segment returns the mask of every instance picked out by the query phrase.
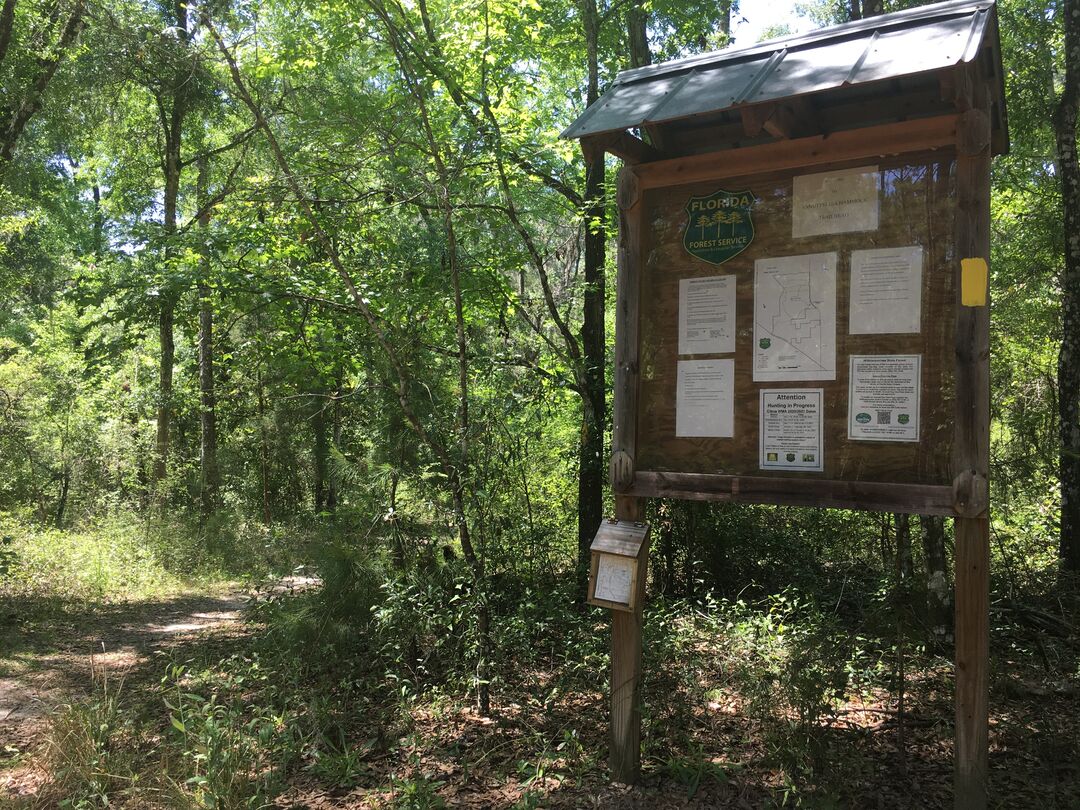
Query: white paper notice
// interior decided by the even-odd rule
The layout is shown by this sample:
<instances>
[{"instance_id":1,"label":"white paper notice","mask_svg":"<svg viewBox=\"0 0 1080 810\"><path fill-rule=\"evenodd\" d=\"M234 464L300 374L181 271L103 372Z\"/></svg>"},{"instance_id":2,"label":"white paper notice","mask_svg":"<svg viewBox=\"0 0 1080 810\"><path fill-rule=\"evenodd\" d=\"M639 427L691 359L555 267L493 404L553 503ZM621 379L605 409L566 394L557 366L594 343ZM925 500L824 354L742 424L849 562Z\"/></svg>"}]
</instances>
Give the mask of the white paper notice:
<instances>
[{"instance_id":1,"label":"white paper notice","mask_svg":"<svg viewBox=\"0 0 1080 810\"><path fill-rule=\"evenodd\" d=\"M759 432L760 452L759 467L764 470L823 471L823 389L767 389L760 392Z\"/></svg>"},{"instance_id":2,"label":"white paper notice","mask_svg":"<svg viewBox=\"0 0 1080 810\"><path fill-rule=\"evenodd\" d=\"M849 328L851 334L919 333L921 329L921 297L923 250L921 245L870 250L854 250L851 255L851 270Z\"/></svg>"},{"instance_id":3,"label":"white paper notice","mask_svg":"<svg viewBox=\"0 0 1080 810\"><path fill-rule=\"evenodd\" d=\"M630 601L630 594L633 577L634 562L631 558L602 553L599 557L596 582L594 590L594 598L628 605Z\"/></svg>"},{"instance_id":4,"label":"white paper notice","mask_svg":"<svg viewBox=\"0 0 1080 810\"><path fill-rule=\"evenodd\" d=\"M877 165L839 171L798 176L793 179L792 230L795 238L838 233L877 230L879 221L879 174Z\"/></svg>"},{"instance_id":5,"label":"white paper notice","mask_svg":"<svg viewBox=\"0 0 1080 810\"><path fill-rule=\"evenodd\" d=\"M676 437L732 437L734 433L734 360L703 360L679 361L677 371L676 417Z\"/></svg>"},{"instance_id":6,"label":"white paper notice","mask_svg":"<svg viewBox=\"0 0 1080 810\"><path fill-rule=\"evenodd\" d=\"M715 277L684 279L680 280L679 317L679 341L678 354L683 355L728 353L735 351L735 328L736 278L733 274Z\"/></svg>"},{"instance_id":7,"label":"white paper notice","mask_svg":"<svg viewBox=\"0 0 1080 810\"><path fill-rule=\"evenodd\" d=\"M837 253L831 252L779 258L760 259L755 262L754 297L755 316L753 381L835 380L836 376L836 276Z\"/></svg>"},{"instance_id":8,"label":"white paper notice","mask_svg":"<svg viewBox=\"0 0 1080 810\"><path fill-rule=\"evenodd\" d=\"M852 355L850 359L848 433L848 439L859 440L904 442L919 442L921 374L921 355L906 355L860 356Z\"/></svg>"}]
</instances>

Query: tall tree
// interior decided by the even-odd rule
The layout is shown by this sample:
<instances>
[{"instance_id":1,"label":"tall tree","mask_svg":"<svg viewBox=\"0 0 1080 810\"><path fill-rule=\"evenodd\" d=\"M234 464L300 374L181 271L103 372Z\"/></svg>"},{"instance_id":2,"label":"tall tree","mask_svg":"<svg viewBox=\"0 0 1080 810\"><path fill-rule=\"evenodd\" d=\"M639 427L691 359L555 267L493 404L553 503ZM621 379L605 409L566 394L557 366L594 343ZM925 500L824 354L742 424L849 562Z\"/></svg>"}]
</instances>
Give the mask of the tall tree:
<instances>
[{"instance_id":1,"label":"tall tree","mask_svg":"<svg viewBox=\"0 0 1080 810\"><path fill-rule=\"evenodd\" d=\"M651 64L651 54L648 37L648 13L641 0L632 0L626 12L626 20L628 36L629 67L636 68ZM591 100L586 106L591 106Z\"/></svg>"},{"instance_id":2,"label":"tall tree","mask_svg":"<svg viewBox=\"0 0 1080 810\"><path fill-rule=\"evenodd\" d=\"M392 331L393 326L384 321L373 307L317 215L310 195L303 187L262 108L252 94L236 60L216 28L208 22L209 31L228 68L235 92L252 116L255 127L263 133L274 162L290 189L319 245L351 299L355 313L363 319L383 359L389 363L398 406L408 425L435 459L445 481L451 503L460 546L471 571L476 602L476 627L479 647L476 674L477 693L480 713L490 714L490 695L487 671L490 659L490 624L484 560L474 543L469 514L471 450L469 357L463 300L462 261L457 241L452 194L454 179L460 175L460 166L451 165L448 158L455 153L437 135L423 85L413 74L411 58L405 42L395 38L396 28L387 28L391 47L405 82L405 89L415 103L426 148L423 155L434 165L436 183L434 189L445 245L443 264L451 278L457 375L457 402L452 425L453 441L446 441L418 405L413 392L422 387L417 384ZM420 9L427 14L422 0Z\"/></svg>"},{"instance_id":3,"label":"tall tree","mask_svg":"<svg viewBox=\"0 0 1080 810\"><path fill-rule=\"evenodd\" d=\"M585 166L583 275L584 279L581 351L584 368L581 394L583 403L578 474L578 593L584 599L589 567L591 540L603 517L603 489L605 480L604 445L606 434L605 279L606 245L605 155L602 150L587 147L584 152ZM599 43L601 19L595 0L581 0L583 30L586 46L586 108L599 100ZM647 54L647 40L643 45Z\"/></svg>"},{"instance_id":4,"label":"tall tree","mask_svg":"<svg viewBox=\"0 0 1080 810\"><path fill-rule=\"evenodd\" d=\"M162 237L164 244L163 258L167 273L176 254L175 241L183 164L181 154L184 125L193 82L194 64L188 59L189 31L189 6L186 0L175 0L171 10L172 31L177 47L165 49L168 67L165 77L159 81L155 76L150 85L157 105L163 141L161 165L164 180ZM158 404L153 482L158 486L166 478L170 443L170 423L173 406L173 377L175 358L174 323L177 295L167 284L161 289L158 322L160 347Z\"/></svg>"},{"instance_id":5,"label":"tall tree","mask_svg":"<svg viewBox=\"0 0 1080 810\"><path fill-rule=\"evenodd\" d=\"M1080 1L1064 0L1061 16L1064 33L1065 80L1060 94L1054 122L1061 185L1062 213L1065 238L1064 268L1061 281L1062 331L1058 365L1061 512L1059 550L1062 567L1065 571L1080 572L1080 163L1078 159L1076 130L1080 100Z\"/></svg>"},{"instance_id":6,"label":"tall tree","mask_svg":"<svg viewBox=\"0 0 1080 810\"><path fill-rule=\"evenodd\" d=\"M218 504L220 481L217 453L216 401L214 371L214 310L210 284L211 260L209 245L209 233L211 210L209 191L209 158L202 154L197 161L197 180L198 228L201 239L199 277L197 287L199 304L198 353L200 404L200 497L201 510L204 520L210 516Z\"/></svg>"},{"instance_id":7,"label":"tall tree","mask_svg":"<svg viewBox=\"0 0 1080 810\"><path fill-rule=\"evenodd\" d=\"M924 515L919 518L923 550L926 599L926 617L931 637L936 644L942 644L947 636L953 620L952 601L952 589L949 578L945 546L945 525L943 517Z\"/></svg>"}]
</instances>

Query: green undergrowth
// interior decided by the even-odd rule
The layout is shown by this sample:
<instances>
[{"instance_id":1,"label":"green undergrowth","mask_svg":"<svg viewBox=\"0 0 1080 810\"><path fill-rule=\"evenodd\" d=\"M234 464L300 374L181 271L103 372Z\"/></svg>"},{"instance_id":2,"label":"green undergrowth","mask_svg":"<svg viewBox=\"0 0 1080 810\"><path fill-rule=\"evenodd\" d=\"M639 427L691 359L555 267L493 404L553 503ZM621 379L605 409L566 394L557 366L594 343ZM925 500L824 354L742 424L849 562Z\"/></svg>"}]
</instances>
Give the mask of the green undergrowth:
<instances>
[{"instance_id":1,"label":"green undergrowth","mask_svg":"<svg viewBox=\"0 0 1080 810\"><path fill-rule=\"evenodd\" d=\"M568 587L507 587L483 597L473 592L464 570L449 564L427 577L386 576L361 555L342 554L324 562L327 583L320 590L262 601L247 614L253 635L226 649L212 646L176 649L140 687L109 691L101 685L93 699L60 712L50 737L50 782L41 797L71 806L259 808L301 785L369 792L376 807L440 807L449 783L431 763L449 761L464 781L495 776L519 786L521 807L538 806L552 785L580 786L607 778L601 721L609 660L606 611L578 608ZM811 601L790 591L756 603L718 600L654 600L645 620L644 757L650 775L681 785L689 797L743 778L745 751L720 762L708 743L710 706L734 696L760 738L756 754L798 786L832 780L821 722L848 696L888 684L887 645L848 633ZM489 678L497 727L513 729L514 745L481 736L464 746L444 729L475 716L479 644L471 618L481 597L488 598L493 614Z\"/></svg>"},{"instance_id":2,"label":"green undergrowth","mask_svg":"<svg viewBox=\"0 0 1080 810\"><path fill-rule=\"evenodd\" d=\"M570 575L527 579L496 571L479 587L464 561L452 554L399 571L392 559L342 530L341 538L296 532L297 550L321 581L311 589L262 596L245 613L246 634L183 641L130 674L122 685L99 676L93 695L56 711L39 764L48 777L36 807L231 808L303 805L307 794L320 791L362 797L367 806L405 808L453 807L458 791L474 791L475 806L574 806L608 785L607 736L610 613L578 604ZM917 620L919 593L906 594L916 604L898 608L896 584L860 565L832 565L808 583L763 595L760 585L725 599L705 589L696 598L651 597L643 628L642 732L645 781L691 801L748 801L750 806L861 807L883 782L901 785L882 806L901 806L906 789L897 775L890 719L902 684L921 740L910 756L930 785L948 785L948 762L935 753L951 741L950 650L933 650ZM994 612L996 701L1030 676L1032 663L1042 659L1065 689L1080 675L1070 639L1036 637L1017 608ZM198 570L200 558L186 558L182 543L161 555L153 543L142 553L118 528L112 553L145 572L123 581L104 560L86 593L143 593L182 582L177 566ZM44 553L24 557L58 578L81 558L72 551L51 562ZM266 572L290 557L275 550L279 535L261 535ZM493 718L481 718L475 708L484 685L491 693ZM853 729L844 722L865 705L875 712ZM1067 748L1071 733L1048 727L1044 736ZM481 607L491 615L489 637L479 634ZM483 799L484 784L507 786L494 798ZM33 538L71 538L73 534L39 530ZM1063 781L1060 796L1072 797L1077 786ZM929 797L925 806L938 806L944 793Z\"/></svg>"},{"instance_id":3,"label":"green undergrowth","mask_svg":"<svg viewBox=\"0 0 1080 810\"><path fill-rule=\"evenodd\" d=\"M5 556L0 584L3 594L10 596L55 598L90 602L139 600L176 592L193 583L178 570L170 570L155 543L150 541L144 527L114 520L77 530L63 530L8 523L4 526Z\"/></svg>"},{"instance_id":4,"label":"green undergrowth","mask_svg":"<svg viewBox=\"0 0 1080 810\"><path fill-rule=\"evenodd\" d=\"M58 529L0 514L0 598L38 599L93 603L139 601L197 590L203 592L219 584L239 580L255 583L292 569L301 558L316 530L289 526L268 527L222 514L202 526L195 520L164 518L140 519L133 514L124 512L90 519L72 528Z\"/></svg>"}]
</instances>

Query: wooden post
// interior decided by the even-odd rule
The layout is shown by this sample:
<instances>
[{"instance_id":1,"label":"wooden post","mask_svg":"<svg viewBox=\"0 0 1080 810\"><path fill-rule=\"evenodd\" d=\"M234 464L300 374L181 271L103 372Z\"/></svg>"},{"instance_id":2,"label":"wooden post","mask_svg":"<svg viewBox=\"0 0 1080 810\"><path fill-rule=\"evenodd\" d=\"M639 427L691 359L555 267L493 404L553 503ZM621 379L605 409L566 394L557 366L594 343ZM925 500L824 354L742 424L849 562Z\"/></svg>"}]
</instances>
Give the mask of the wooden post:
<instances>
[{"instance_id":1,"label":"wooden post","mask_svg":"<svg viewBox=\"0 0 1080 810\"><path fill-rule=\"evenodd\" d=\"M632 486L634 475L639 344L638 318L640 279L642 207L637 179L631 168L624 166L619 177L617 196L620 219L618 252L615 365L611 482L616 494L616 519L643 520L645 499L620 494ZM648 547L643 551L635 611L612 611L611 713L609 762L613 779L624 784L635 784L640 774L640 738L641 734L640 685L642 638L642 606L647 575Z\"/></svg>"},{"instance_id":2,"label":"wooden post","mask_svg":"<svg viewBox=\"0 0 1080 810\"><path fill-rule=\"evenodd\" d=\"M626 493L633 485L635 472L636 430L639 365L639 315L641 272L641 235L642 207L639 181L633 169L625 165L619 174L616 198L619 210L617 269L616 328L611 467L610 472L611 486L616 493Z\"/></svg>"},{"instance_id":3,"label":"wooden post","mask_svg":"<svg viewBox=\"0 0 1080 810\"><path fill-rule=\"evenodd\" d=\"M624 784L636 784L640 773L641 721L640 701L643 607L649 548L643 551L637 586L634 611L612 610L611 693L610 749L609 763L613 779ZM645 499L628 496L616 496L616 517L621 520L643 520Z\"/></svg>"},{"instance_id":4,"label":"wooden post","mask_svg":"<svg viewBox=\"0 0 1080 810\"><path fill-rule=\"evenodd\" d=\"M957 200L956 229L957 271L956 362L956 412L954 449L955 567L955 658L956 698L954 799L956 810L983 810L987 804L988 751L989 589L989 514L988 491L989 431L989 285L988 281L991 130L984 85L975 80L958 100L963 111L957 133Z\"/></svg>"}]
</instances>

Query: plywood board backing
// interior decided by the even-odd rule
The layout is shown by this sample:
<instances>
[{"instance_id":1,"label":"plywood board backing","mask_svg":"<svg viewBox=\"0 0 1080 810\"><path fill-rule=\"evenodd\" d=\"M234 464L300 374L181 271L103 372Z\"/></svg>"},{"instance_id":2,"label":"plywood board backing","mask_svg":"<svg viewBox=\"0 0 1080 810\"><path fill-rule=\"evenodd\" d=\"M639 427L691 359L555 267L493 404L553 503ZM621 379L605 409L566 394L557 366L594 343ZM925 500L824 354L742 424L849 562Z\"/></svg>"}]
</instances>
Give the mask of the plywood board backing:
<instances>
[{"instance_id":1,"label":"plywood board backing","mask_svg":"<svg viewBox=\"0 0 1080 810\"><path fill-rule=\"evenodd\" d=\"M956 190L953 156L939 153L880 160L877 165L882 174L879 227L874 231L793 238L791 212L792 172L647 190L644 195L640 321L641 356L635 469L639 470L760 476L758 436L759 391L765 388L823 388L825 397L824 472L765 473L779 477L951 485L955 311L956 307L954 229ZM805 382L753 382L754 263L756 259L829 252L837 252L836 317L836 380ZM675 437L679 280L729 274L737 278L736 353L710 356L735 359L735 435L732 439ZM852 355L922 355L922 395L919 443L850 441L847 437L848 401L848 357ZM923 247L921 330L920 334L848 335L851 251L912 245ZM682 245L690 196L707 196L720 189L736 193L749 189L757 199L753 211L755 239L743 253L718 266L691 256ZM814 172L869 164L865 161L814 168Z\"/></svg>"}]
</instances>

